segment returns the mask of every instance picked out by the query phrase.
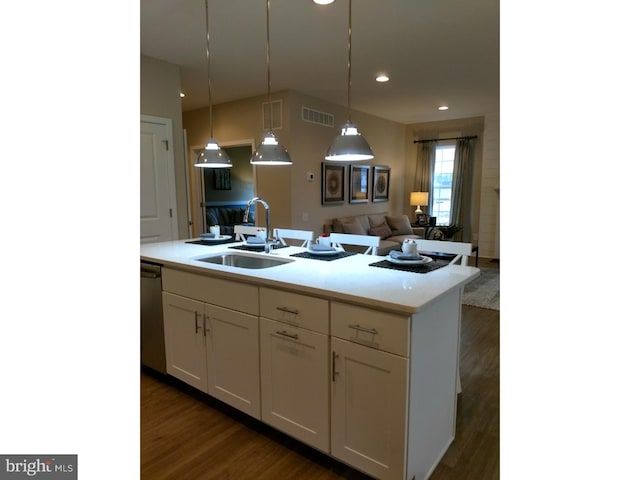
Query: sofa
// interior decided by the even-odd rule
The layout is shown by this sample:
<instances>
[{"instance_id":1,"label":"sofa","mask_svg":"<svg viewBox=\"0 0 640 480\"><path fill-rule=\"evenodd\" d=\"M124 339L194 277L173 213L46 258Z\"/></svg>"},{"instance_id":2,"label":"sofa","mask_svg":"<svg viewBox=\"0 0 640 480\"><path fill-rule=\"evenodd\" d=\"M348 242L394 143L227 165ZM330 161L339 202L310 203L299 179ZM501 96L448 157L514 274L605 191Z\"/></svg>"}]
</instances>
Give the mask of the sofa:
<instances>
[{"instance_id":1,"label":"sofa","mask_svg":"<svg viewBox=\"0 0 640 480\"><path fill-rule=\"evenodd\" d=\"M251 206L247 222L243 221L246 204L244 205L236 205L206 206L206 232L209 232L209 227L215 225L219 225L221 235L233 235L235 225L255 225L254 214L254 205Z\"/></svg>"},{"instance_id":2,"label":"sofa","mask_svg":"<svg viewBox=\"0 0 640 480\"><path fill-rule=\"evenodd\" d=\"M409 219L407 215L390 215L387 213L378 213L334 218L330 220L323 225L323 232L329 234L333 232L337 233L341 233L379 236L381 240L378 249L378 255L386 255L393 250L401 250L401 246L405 239L420 239L424 238L424 227L412 227ZM358 251L359 247L348 247L349 249L353 248L354 251Z\"/></svg>"}]
</instances>

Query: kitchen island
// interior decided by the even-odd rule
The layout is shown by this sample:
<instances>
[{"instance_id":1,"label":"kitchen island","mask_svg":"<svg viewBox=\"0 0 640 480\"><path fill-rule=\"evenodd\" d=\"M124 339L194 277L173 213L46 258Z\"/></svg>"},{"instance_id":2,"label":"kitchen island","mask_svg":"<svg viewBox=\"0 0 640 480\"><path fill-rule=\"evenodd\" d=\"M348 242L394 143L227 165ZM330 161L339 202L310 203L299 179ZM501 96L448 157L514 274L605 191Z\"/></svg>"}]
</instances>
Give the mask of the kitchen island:
<instances>
[{"instance_id":1,"label":"kitchen island","mask_svg":"<svg viewBox=\"0 0 640 480\"><path fill-rule=\"evenodd\" d=\"M325 453L376 478L404 480L427 479L454 438L461 299L463 286L480 274L477 267L449 266L423 274L370 266L385 258L358 254L332 260L296 257L307 249L292 246L274 250L270 253L236 251L240 243L211 246L180 241L141 245L141 260L162 264L164 323L168 373ZM205 262L202 258L228 253L277 259L284 262L268 268L250 269Z\"/></svg>"}]
</instances>

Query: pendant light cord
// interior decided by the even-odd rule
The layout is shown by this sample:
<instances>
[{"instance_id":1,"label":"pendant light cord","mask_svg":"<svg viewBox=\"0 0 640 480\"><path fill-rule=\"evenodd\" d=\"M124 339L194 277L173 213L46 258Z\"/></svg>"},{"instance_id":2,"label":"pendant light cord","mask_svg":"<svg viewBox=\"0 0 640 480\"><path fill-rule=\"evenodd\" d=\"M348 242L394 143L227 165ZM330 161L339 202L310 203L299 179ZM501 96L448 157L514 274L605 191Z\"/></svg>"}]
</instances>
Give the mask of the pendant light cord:
<instances>
[{"instance_id":1,"label":"pendant light cord","mask_svg":"<svg viewBox=\"0 0 640 480\"><path fill-rule=\"evenodd\" d=\"M348 30L348 122L351 123L351 40L352 30L351 26L352 10L352 4L351 0L349 0Z\"/></svg>"},{"instance_id":2,"label":"pendant light cord","mask_svg":"<svg viewBox=\"0 0 640 480\"><path fill-rule=\"evenodd\" d=\"M209 116L210 138L213 138L212 117L212 97L211 93L212 89L211 72L210 49L209 19L208 4L208 0L205 0L206 31L206 40L207 44L206 48L207 60L208 90L209 110Z\"/></svg>"},{"instance_id":3,"label":"pendant light cord","mask_svg":"<svg viewBox=\"0 0 640 480\"><path fill-rule=\"evenodd\" d=\"M270 131L273 132L272 117L272 111L271 88L270 61L270 22L269 18L270 6L270 0L266 0L266 20L267 42L267 74L268 92L269 114L269 123Z\"/></svg>"}]
</instances>

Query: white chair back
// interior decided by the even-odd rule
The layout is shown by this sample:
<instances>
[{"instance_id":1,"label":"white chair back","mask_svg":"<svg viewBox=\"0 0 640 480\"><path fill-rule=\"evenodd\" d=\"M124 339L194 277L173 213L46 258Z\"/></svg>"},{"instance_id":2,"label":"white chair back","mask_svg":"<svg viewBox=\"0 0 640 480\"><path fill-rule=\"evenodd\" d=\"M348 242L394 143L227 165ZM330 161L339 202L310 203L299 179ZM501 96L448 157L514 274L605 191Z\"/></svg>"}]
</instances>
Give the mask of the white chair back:
<instances>
[{"instance_id":1,"label":"white chair back","mask_svg":"<svg viewBox=\"0 0 640 480\"><path fill-rule=\"evenodd\" d=\"M291 239L298 240L302 241L300 247L307 247L313 238L313 231L297 230L290 229L274 228L274 235L275 239L279 241L283 245L288 245L285 239Z\"/></svg>"},{"instance_id":2,"label":"white chair back","mask_svg":"<svg viewBox=\"0 0 640 480\"><path fill-rule=\"evenodd\" d=\"M351 245L364 246L369 247L362 254L368 254L377 255L377 251L380 244L380 237L376 236L351 234L337 233L330 233L330 240L336 247L342 247L342 245Z\"/></svg>"},{"instance_id":3,"label":"white chair back","mask_svg":"<svg viewBox=\"0 0 640 480\"><path fill-rule=\"evenodd\" d=\"M265 230L264 227L244 225L235 225L234 227L235 241L246 241L246 236L249 235L256 236L259 229Z\"/></svg>"},{"instance_id":4,"label":"white chair back","mask_svg":"<svg viewBox=\"0 0 640 480\"><path fill-rule=\"evenodd\" d=\"M472 252L472 244L470 243L447 241L415 239L418 251L422 253L443 253L457 255L450 261L450 265L460 260L460 264L465 266L468 265L468 258Z\"/></svg>"}]
</instances>

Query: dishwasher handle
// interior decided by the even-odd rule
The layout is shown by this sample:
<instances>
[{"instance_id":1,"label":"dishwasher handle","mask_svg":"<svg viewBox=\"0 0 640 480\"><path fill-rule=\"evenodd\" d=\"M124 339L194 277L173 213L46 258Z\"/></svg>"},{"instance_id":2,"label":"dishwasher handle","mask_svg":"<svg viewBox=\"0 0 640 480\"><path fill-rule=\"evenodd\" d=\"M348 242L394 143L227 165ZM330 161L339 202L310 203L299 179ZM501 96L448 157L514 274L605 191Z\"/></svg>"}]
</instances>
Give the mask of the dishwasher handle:
<instances>
[{"instance_id":1,"label":"dishwasher handle","mask_svg":"<svg viewBox=\"0 0 640 480\"><path fill-rule=\"evenodd\" d=\"M147 263L141 263L141 267L140 274L142 278L161 278L161 266Z\"/></svg>"}]
</instances>

